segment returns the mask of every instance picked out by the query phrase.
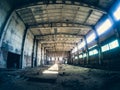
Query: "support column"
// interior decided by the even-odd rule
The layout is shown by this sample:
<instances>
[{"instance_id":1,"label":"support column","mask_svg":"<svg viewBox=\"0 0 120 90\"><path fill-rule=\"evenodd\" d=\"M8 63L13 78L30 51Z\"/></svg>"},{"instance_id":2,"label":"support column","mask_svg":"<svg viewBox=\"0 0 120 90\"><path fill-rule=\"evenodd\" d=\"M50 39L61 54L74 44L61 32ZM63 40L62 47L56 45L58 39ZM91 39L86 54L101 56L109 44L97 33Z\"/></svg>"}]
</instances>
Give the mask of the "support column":
<instances>
[{"instance_id":1,"label":"support column","mask_svg":"<svg viewBox=\"0 0 120 90\"><path fill-rule=\"evenodd\" d=\"M87 53L87 64L91 63L89 61L89 53L88 46L86 38L86 36L84 36L85 44L86 49Z\"/></svg>"},{"instance_id":2,"label":"support column","mask_svg":"<svg viewBox=\"0 0 120 90\"><path fill-rule=\"evenodd\" d=\"M120 24L120 21L119 24L118 23L116 30L117 28L116 32L117 34L116 35L117 40L118 38L119 45L120 43L120 26L119 28ZM120 48L119 47L119 49L120 49Z\"/></svg>"},{"instance_id":3,"label":"support column","mask_svg":"<svg viewBox=\"0 0 120 90\"><path fill-rule=\"evenodd\" d=\"M70 64L71 60L70 62L71 59L70 54L71 56L70 52L72 51L69 51L68 54L68 58L67 63Z\"/></svg>"},{"instance_id":4,"label":"support column","mask_svg":"<svg viewBox=\"0 0 120 90\"><path fill-rule=\"evenodd\" d=\"M78 59L77 63L79 66L80 60L79 59L79 55L78 44L77 45L77 55Z\"/></svg>"},{"instance_id":5,"label":"support column","mask_svg":"<svg viewBox=\"0 0 120 90\"><path fill-rule=\"evenodd\" d=\"M40 65L42 66L43 65L42 62L43 62L42 59L42 43L41 46L41 59L40 63L42 63Z\"/></svg>"},{"instance_id":6,"label":"support column","mask_svg":"<svg viewBox=\"0 0 120 90\"><path fill-rule=\"evenodd\" d=\"M22 68L24 57L24 50L25 40L27 35L28 27L26 27L26 29L24 31L22 42L21 52L20 63L20 67L18 68L22 69L23 67Z\"/></svg>"},{"instance_id":7,"label":"support column","mask_svg":"<svg viewBox=\"0 0 120 90\"><path fill-rule=\"evenodd\" d=\"M46 49L44 47L44 61L46 65Z\"/></svg>"},{"instance_id":8,"label":"support column","mask_svg":"<svg viewBox=\"0 0 120 90\"><path fill-rule=\"evenodd\" d=\"M102 65L102 54L101 47L98 34L97 33L94 27L93 30L96 36L96 40L98 48L98 52L99 56L97 57L99 57L98 61L99 65Z\"/></svg>"},{"instance_id":9,"label":"support column","mask_svg":"<svg viewBox=\"0 0 120 90\"><path fill-rule=\"evenodd\" d=\"M39 65L38 64L37 62L38 58L37 59L38 55L38 40L36 40L36 48L35 53L36 51L35 55L36 53L35 58L35 66Z\"/></svg>"},{"instance_id":10,"label":"support column","mask_svg":"<svg viewBox=\"0 0 120 90\"><path fill-rule=\"evenodd\" d=\"M44 65L44 48L42 44L41 51L41 64Z\"/></svg>"},{"instance_id":11,"label":"support column","mask_svg":"<svg viewBox=\"0 0 120 90\"><path fill-rule=\"evenodd\" d=\"M31 66L33 69L34 65L34 55L35 45L35 41L36 39L34 35L33 45L32 50L32 57Z\"/></svg>"}]
</instances>

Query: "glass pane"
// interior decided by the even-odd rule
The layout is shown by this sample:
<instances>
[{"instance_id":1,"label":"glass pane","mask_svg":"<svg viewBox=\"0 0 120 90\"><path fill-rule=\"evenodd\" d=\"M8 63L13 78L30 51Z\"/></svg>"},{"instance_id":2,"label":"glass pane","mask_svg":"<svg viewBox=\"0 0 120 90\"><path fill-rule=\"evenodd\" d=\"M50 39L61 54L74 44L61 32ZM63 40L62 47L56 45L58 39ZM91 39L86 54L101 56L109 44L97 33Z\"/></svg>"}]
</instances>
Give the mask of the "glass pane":
<instances>
[{"instance_id":1,"label":"glass pane","mask_svg":"<svg viewBox=\"0 0 120 90\"><path fill-rule=\"evenodd\" d=\"M84 56L82 57L86 57L86 53L82 55Z\"/></svg>"},{"instance_id":2,"label":"glass pane","mask_svg":"<svg viewBox=\"0 0 120 90\"><path fill-rule=\"evenodd\" d=\"M102 47L102 52L108 51L109 49L109 45L108 44L103 46Z\"/></svg>"},{"instance_id":3,"label":"glass pane","mask_svg":"<svg viewBox=\"0 0 120 90\"><path fill-rule=\"evenodd\" d=\"M52 57L52 61L56 60L54 59L56 58Z\"/></svg>"},{"instance_id":4,"label":"glass pane","mask_svg":"<svg viewBox=\"0 0 120 90\"><path fill-rule=\"evenodd\" d=\"M93 41L96 37L95 33L92 33L89 37L88 35L87 42L88 43L89 43Z\"/></svg>"},{"instance_id":5,"label":"glass pane","mask_svg":"<svg viewBox=\"0 0 120 90\"><path fill-rule=\"evenodd\" d=\"M59 59L61 62L63 58L61 57L59 57Z\"/></svg>"},{"instance_id":6,"label":"glass pane","mask_svg":"<svg viewBox=\"0 0 120 90\"><path fill-rule=\"evenodd\" d=\"M98 50L94 49L96 50L93 50L94 55L95 54L98 54Z\"/></svg>"},{"instance_id":7,"label":"glass pane","mask_svg":"<svg viewBox=\"0 0 120 90\"><path fill-rule=\"evenodd\" d=\"M113 48L119 47L119 45L118 40L116 40L110 43L109 44L110 49L115 49Z\"/></svg>"},{"instance_id":8,"label":"glass pane","mask_svg":"<svg viewBox=\"0 0 120 90\"><path fill-rule=\"evenodd\" d=\"M77 55L76 57L75 55L75 59L78 59Z\"/></svg>"},{"instance_id":9,"label":"glass pane","mask_svg":"<svg viewBox=\"0 0 120 90\"><path fill-rule=\"evenodd\" d=\"M108 19L104 22L102 23L104 24L100 25L100 26L97 30L98 35L100 35L107 31L109 28L110 30L111 25L112 27L112 21L111 23L110 19Z\"/></svg>"},{"instance_id":10,"label":"glass pane","mask_svg":"<svg viewBox=\"0 0 120 90\"><path fill-rule=\"evenodd\" d=\"M120 20L120 5L113 14L113 16L114 16L116 20Z\"/></svg>"},{"instance_id":11,"label":"glass pane","mask_svg":"<svg viewBox=\"0 0 120 90\"><path fill-rule=\"evenodd\" d=\"M90 56L94 54L93 51L90 51L89 54Z\"/></svg>"},{"instance_id":12,"label":"glass pane","mask_svg":"<svg viewBox=\"0 0 120 90\"><path fill-rule=\"evenodd\" d=\"M79 55L79 58L82 58L82 55Z\"/></svg>"},{"instance_id":13,"label":"glass pane","mask_svg":"<svg viewBox=\"0 0 120 90\"><path fill-rule=\"evenodd\" d=\"M84 41L78 45L78 49L80 49L84 47L85 45L85 41Z\"/></svg>"}]
</instances>

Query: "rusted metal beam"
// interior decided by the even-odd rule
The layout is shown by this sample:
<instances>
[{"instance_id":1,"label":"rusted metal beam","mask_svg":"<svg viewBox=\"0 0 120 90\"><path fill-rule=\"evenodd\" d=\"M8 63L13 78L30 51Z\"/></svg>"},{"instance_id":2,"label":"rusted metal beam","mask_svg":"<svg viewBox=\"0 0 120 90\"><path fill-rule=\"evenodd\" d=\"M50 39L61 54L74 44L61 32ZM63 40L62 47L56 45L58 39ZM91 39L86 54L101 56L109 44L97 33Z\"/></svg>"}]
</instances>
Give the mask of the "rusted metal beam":
<instances>
[{"instance_id":1,"label":"rusted metal beam","mask_svg":"<svg viewBox=\"0 0 120 90\"><path fill-rule=\"evenodd\" d=\"M47 36L59 35L63 35L74 36L83 38L84 35L79 35L67 33L58 33L56 34L50 34L40 35L36 35L36 38Z\"/></svg>"}]
</instances>

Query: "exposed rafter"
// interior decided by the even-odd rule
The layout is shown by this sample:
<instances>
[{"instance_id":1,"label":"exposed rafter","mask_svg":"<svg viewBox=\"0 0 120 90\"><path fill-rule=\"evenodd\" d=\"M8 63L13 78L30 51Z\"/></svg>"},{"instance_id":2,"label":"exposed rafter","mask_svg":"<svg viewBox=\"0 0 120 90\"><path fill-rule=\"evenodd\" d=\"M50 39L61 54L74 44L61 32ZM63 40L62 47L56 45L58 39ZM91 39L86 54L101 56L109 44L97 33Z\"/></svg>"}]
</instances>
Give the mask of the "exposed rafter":
<instances>
[{"instance_id":1,"label":"exposed rafter","mask_svg":"<svg viewBox=\"0 0 120 90\"><path fill-rule=\"evenodd\" d=\"M74 37L83 38L84 35L79 35L67 33L59 33L55 34L50 34L40 35L36 35L36 38L45 37L46 36L47 37L57 35L67 35L68 37L72 37L70 36Z\"/></svg>"}]
</instances>

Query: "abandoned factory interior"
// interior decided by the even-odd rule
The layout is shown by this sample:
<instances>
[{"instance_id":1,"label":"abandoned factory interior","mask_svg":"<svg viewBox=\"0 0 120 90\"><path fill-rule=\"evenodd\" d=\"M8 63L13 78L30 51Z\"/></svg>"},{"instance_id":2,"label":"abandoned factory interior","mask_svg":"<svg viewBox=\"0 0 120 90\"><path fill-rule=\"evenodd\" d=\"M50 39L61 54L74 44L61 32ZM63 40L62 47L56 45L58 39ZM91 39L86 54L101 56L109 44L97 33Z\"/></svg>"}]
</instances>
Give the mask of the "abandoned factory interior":
<instances>
[{"instance_id":1,"label":"abandoned factory interior","mask_svg":"<svg viewBox=\"0 0 120 90\"><path fill-rule=\"evenodd\" d=\"M120 90L120 0L0 0L0 90Z\"/></svg>"}]
</instances>

